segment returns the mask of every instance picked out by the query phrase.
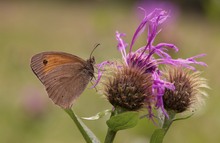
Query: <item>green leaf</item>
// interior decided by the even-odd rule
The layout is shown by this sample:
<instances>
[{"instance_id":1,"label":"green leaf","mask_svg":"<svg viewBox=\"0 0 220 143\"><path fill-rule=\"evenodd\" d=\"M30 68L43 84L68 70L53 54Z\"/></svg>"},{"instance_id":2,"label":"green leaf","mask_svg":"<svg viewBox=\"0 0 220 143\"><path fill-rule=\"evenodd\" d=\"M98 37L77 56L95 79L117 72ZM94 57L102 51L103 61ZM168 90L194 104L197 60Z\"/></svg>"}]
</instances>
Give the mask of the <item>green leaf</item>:
<instances>
[{"instance_id":1,"label":"green leaf","mask_svg":"<svg viewBox=\"0 0 220 143\"><path fill-rule=\"evenodd\" d=\"M139 115L138 112L123 112L125 113L118 114L114 116L111 117L107 122L108 127L112 130L116 132L120 130L122 130L126 129L131 128L137 125L139 119Z\"/></svg>"},{"instance_id":2,"label":"green leaf","mask_svg":"<svg viewBox=\"0 0 220 143\"><path fill-rule=\"evenodd\" d=\"M150 143L162 143L163 141L163 139L165 135L166 131L163 129L156 129L152 135L150 141Z\"/></svg>"},{"instance_id":3,"label":"green leaf","mask_svg":"<svg viewBox=\"0 0 220 143\"><path fill-rule=\"evenodd\" d=\"M111 110L109 109L107 110L105 110L96 114L96 115L89 117L81 117L82 119L87 120L97 120L111 113Z\"/></svg>"},{"instance_id":4,"label":"green leaf","mask_svg":"<svg viewBox=\"0 0 220 143\"><path fill-rule=\"evenodd\" d=\"M190 114L192 115L189 115L185 117L177 118L172 120L175 121L184 120L189 118L195 114Z\"/></svg>"}]
</instances>

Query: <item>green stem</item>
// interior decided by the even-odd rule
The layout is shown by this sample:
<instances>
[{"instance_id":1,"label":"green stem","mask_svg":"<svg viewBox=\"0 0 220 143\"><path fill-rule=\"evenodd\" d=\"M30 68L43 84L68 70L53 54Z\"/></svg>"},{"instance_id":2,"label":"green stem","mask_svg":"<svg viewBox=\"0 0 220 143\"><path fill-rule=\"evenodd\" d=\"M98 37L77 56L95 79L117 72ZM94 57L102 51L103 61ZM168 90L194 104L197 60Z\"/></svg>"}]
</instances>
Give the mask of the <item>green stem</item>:
<instances>
[{"instance_id":1,"label":"green stem","mask_svg":"<svg viewBox=\"0 0 220 143\"><path fill-rule=\"evenodd\" d=\"M112 143L115 137L117 132L113 131L110 129L108 129L107 134L105 140L105 142L103 143Z\"/></svg>"},{"instance_id":2,"label":"green stem","mask_svg":"<svg viewBox=\"0 0 220 143\"><path fill-rule=\"evenodd\" d=\"M174 120L173 120L176 114L175 112L169 111L168 112L169 118L165 117L163 124L161 129L156 129L152 135L150 141L150 143L162 143L165 136L170 127Z\"/></svg>"},{"instance_id":3,"label":"green stem","mask_svg":"<svg viewBox=\"0 0 220 143\"><path fill-rule=\"evenodd\" d=\"M113 142L117 132L116 131L112 131L109 127L105 138L105 142L103 143L112 143ZM113 116L114 116L123 112L124 110L121 108L119 108L115 107L114 111L112 111L110 118Z\"/></svg>"},{"instance_id":4,"label":"green stem","mask_svg":"<svg viewBox=\"0 0 220 143\"><path fill-rule=\"evenodd\" d=\"M100 142L88 127L81 121L73 111L72 109L64 109L65 111L72 119L81 133L87 143L100 143Z\"/></svg>"},{"instance_id":5,"label":"green stem","mask_svg":"<svg viewBox=\"0 0 220 143\"><path fill-rule=\"evenodd\" d=\"M165 135L173 122L174 116L175 118L176 113L172 111L168 111L169 118L165 117L164 122L162 128L163 129L165 130Z\"/></svg>"}]
</instances>

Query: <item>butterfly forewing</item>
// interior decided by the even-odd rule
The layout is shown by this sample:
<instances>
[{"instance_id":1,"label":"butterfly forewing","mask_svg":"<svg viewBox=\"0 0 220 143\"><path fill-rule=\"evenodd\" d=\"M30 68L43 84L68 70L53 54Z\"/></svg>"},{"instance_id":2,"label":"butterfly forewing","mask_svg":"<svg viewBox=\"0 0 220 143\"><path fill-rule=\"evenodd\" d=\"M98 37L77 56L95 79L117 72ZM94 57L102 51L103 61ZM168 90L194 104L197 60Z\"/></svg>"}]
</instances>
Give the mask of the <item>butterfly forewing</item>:
<instances>
[{"instance_id":1,"label":"butterfly forewing","mask_svg":"<svg viewBox=\"0 0 220 143\"><path fill-rule=\"evenodd\" d=\"M78 63L85 64L85 61L82 59L78 57L67 53L59 52L43 52L38 54L37 54L32 57L31 62L31 67L34 72L41 81L42 81L43 77L50 71L59 66L62 66L63 64L74 63Z\"/></svg>"},{"instance_id":2,"label":"butterfly forewing","mask_svg":"<svg viewBox=\"0 0 220 143\"><path fill-rule=\"evenodd\" d=\"M63 108L70 108L74 99L80 95L86 87L88 83L92 77L87 72L83 72L85 71L86 63L86 61L76 56L70 54L58 52L44 52L34 56L31 60L31 67L33 71L45 86L48 94L51 99L52 99L54 103L62 107Z\"/></svg>"}]
</instances>

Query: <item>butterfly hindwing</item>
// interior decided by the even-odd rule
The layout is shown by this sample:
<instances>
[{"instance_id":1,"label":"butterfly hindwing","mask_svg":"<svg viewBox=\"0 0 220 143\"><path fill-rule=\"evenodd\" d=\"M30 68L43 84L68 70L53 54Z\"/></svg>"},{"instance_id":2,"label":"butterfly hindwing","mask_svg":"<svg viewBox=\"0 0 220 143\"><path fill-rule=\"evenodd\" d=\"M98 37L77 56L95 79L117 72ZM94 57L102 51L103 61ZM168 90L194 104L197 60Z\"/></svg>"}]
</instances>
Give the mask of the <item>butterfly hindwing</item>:
<instances>
[{"instance_id":1,"label":"butterfly hindwing","mask_svg":"<svg viewBox=\"0 0 220 143\"><path fill-rule=\"evenodd\" d=\"M64 108L70 108L72 104L73 101L83 92L90 80L90 79L89 75L84 73L85 72L81 72L82 65L76 63L74 64L70 64L62 65L62 67L57 68L53 70L46 75L44 84L46 88L47 92L49 96L53 101L56 104ZM79 71L80 69L80 73Z\"/></svg>"}]
</instances>

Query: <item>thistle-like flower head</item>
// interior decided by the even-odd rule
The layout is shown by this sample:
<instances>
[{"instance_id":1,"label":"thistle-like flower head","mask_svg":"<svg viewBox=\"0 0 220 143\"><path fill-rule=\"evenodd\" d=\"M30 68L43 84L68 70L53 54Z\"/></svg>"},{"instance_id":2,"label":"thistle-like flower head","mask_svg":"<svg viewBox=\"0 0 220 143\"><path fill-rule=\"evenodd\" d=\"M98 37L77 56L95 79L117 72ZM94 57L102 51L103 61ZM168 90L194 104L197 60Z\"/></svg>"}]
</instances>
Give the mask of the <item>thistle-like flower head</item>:
<instances>
[{"instance_id":1,"label":"thistle-like flower head","mask_svg":"<svg viewBox=\"0 0 220 143\"><path fill-rule=\"evenodd\" d=\"M103 81L104 89L105 89L104 93L106 94L107 98L113 106L120 106L129 110L138 110L143 107L147 108L149 113L148 117L153 118L152 108L160 108L166 116L168 116L164 108L163 101L163 97L165 90L175 91L175 87L173 83L163 78L161 70L159 69L160 65L164 65L181 66L192 70L196 70L191 64L207 65L202 62L197 62L195 59L199 57L204 56L204 54L193 57L186 59L174 59L167 53L168 49L172 49L177 53L178 49L174 44L166 43L161 43L154 45L154 40L161 30L159 26L169 17L167 12L161 9L155 9L153 12L147 15L146 12L143 19L137 28L131 41L130 44L126 43L122 38L127 34L116 32L116 40L118 41L117 48L120 52L122 56L122 62L105 61L97 65L98 69L98 77L95 86L98 84L103 74L108 76L107 80ZM147 32L146 42L143 47L138 48L135 52L133 49L136 41L143 32ZM103 69L107 66L111 69L110 74ZM146 11L144 9L140 8L141 10Z\"/></svg>"},{"instance_id":2,"label":"thistle-like flower head","mask_svg":"<svg viewBox=\"0 0 220 143\"><path fill-rule=\"evenodd\" d=\"M120 68L115 68L112 77L109 77L105 87L105 94L110 103L115 107L119 107L125 109L125 110L134 111L138 110L142 108L146 105L146 102L145 102L147 98L152 98L152 86L152 79L151 74L145 72L140 70L141 69L130 67L124 66Z\"/></svg>"},{"instance_id":3,"label":"thistle-like flower head","mask_svg":"<svg viewBox=\"0 0 220 143\"><path fill-rule=\"evenodd\" d=\"M175 112L176 113L180 113L189 110L194 110L202 103L203 103L204 96L207 96L206 92L203 92L204 88L208 88L207 84L205 79L200 76L201 73L198 71L193 72L188 69L187 69L180 67L174 67L168 66L164 72L164 77L170 82L174 84L175 88L175 90L166 89L164 93L163 99L164 103L164 108L167 110L171 110Z\"/></svg>"}]
</instances>

